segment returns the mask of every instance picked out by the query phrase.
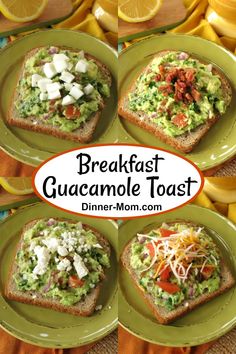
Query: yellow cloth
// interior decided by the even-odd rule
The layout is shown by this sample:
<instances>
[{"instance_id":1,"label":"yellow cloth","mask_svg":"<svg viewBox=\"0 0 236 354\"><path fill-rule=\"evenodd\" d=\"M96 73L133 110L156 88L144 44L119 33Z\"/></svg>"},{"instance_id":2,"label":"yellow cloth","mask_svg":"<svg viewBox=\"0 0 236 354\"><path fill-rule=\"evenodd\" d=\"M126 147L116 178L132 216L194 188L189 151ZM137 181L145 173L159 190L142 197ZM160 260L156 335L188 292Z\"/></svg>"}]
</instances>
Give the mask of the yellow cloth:
<instances>
[{"instance_id":1,"label":"yellow cloth","mask_svg":"<svg viewBox=\"0 0 236 354\"><path fill-rule=\"evenodd\" d=\"M203 192L201 192L196 198L193 203L200 206L208 208L212 210L217 211L225 216L226 216L232 221L235 223L236 223L236 203L227 204L223 203L215 202L211 201L209 197Z\"/></svg>"},{"instance_id":2,"label":"yellow cloth","mask_svg":"<svg viewBox=\"0 0 236 354\"><path fill-rule=\"evenodd\" d=\"M184 0L184 4L187 9L188 16L185 22L169 32L174 33L184 33L192 35L197 35L203 38L213 41L226 47L232 51L236 53L236 40L228 37L221 37L214 31L213 27L209 24L207 20L204 19L206 10L208 6L208 0Z\"/></svg>"},{"instance_id":3,"label":"yellow cloth","mask_svg":"<svg viewBox=\"0 0 236 354\"><path fill-rule=\"evenodd\" d=\"M94 0L74 0L73 2L74 10L71 16L59 23L53 26L54 28L59 29L69 29L82 31L90 34L95 37L99 38L101 40L111 44L112 46L117 47L117 34L110 32L105 32L100 26L98 22L94 16L91 12L94 2Z\"/></svg>"},{"instance_id":4,"label":"yellow cloth","mask_svg":"<svg viewBox=\"0 0 236 354\"><path fill-rule=\"evenodd\" d=\"M236 54L236 39L231 38L224 36L219 36L205 18L205 13L208 6L208 0L183 0L185 6L187 10L187 19L183 23L171 30L167 32L172 33L182 33L199 36L205 39L213 41L227 48ZM134 41L124 43L124 46L127 47L137 40L132 40Z\"/></svg>"}]
</instances>

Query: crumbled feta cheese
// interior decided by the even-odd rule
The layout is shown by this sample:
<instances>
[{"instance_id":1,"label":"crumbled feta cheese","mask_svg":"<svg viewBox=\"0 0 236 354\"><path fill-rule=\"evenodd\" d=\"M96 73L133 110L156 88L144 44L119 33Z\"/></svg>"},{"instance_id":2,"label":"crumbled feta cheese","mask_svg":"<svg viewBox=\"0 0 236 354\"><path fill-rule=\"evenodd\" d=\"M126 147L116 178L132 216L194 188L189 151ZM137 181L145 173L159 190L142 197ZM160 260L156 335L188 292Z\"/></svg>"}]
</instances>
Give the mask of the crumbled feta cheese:
<instances>
[{"instance_id":1,"label":"crumbled feta cheese","mask_svg":"<svg viewBox=\"0 0 236 354\"><path fill-rule=\"evenodd\" d=\"M53 63L46 63L45 65L44 63L43 69L45 76L50 79L54 77L57 73L56 69Z\"/></svg>"},{"instance_id":2,"label":"crumbled feta cheese","mask_svg":"<svg viewBox=\"0 0 236 354\"><path fill-rule=\"evenodd\" d=\"M74 257L73 260L74 258L74 262L73 264L76 271L78 275L78 276L80 279L84 277L88 274L88 270L83 262L81 257L77 254L76 253Z\"/></svg>"},{"instance_id":3,"label":"crumbled feta cheese","mask_svg":"<svg viewBox=\"0 0 236 354\"><path fill-rule=\"evenodd\" d=\"M90 84L89 84L85 86L84 89L85 94L88 95L92 93L94 89L94 87Z\"/></svg>"},{"instance_id":4,"label":"crumbled feta cheese","mask_svg":"<svg viewBox=\"0 0 236 354\"><path fill-rule=\"evenodd\" d=\"M47 83L46 88L47 92L49 93L53 92L57 90L60 90L62 86L57 82L52 83L48 84Z\"/></svg>"},{"instance_id":5,"label":"crumbled feta cheese","mask_svg":"<svg viewBox=\"0 0 236 354\"><path fill-rule=\"evenodd\" d=\"M80 89L78 87L74 86L70 91L69 94L77 100L84 95L84 92Z\"/></svg>"},{"instance_id":6,"label":"crumbled feta cheese","mask_svg":"<svg viewBox=\"0 0 236 354\"><path fill-rule=\"evenodd\" d=\"M82 59L78 61L75 67L75 69L77 72L86 73L88 69L88 62L83 59Z\"/></svg>"},{"instance_id":7,"label":"crumbled feta cheese","mask_svg":"<svg viewBox=\"0 0 236 354\"><path fill-rule=\"evenodd\" d=\"M60 80L61 80L67 83L71 83L74 79L76 77L67 71L64 71L61 73Z\"/></svg>"},{"instance_id":8,"label":"crumbled feta cheese","mask_svg":"<svg viewBox=\"0 0 236 354\"><path fill-rule=\"evenodd\" d=\"M64 86L67 91L70 91L72 89L73 85L70 83L65 83Z\"/></svg>"},{"instance_id":9,"label":"crumbled feta cheese","mask_svg":"<svg viewBox=\"0 0 236 354\"><path fill-rule=\"evenodd\" d=\"M73 68L73 64L70 62L67 63L67 68L69 71Z\"/></svg>"},{"instance_id":10,"label":"crumbled feta cheese","mask_svg":"<svg viewBox=\"0 0 236 354\"><path fill-rule=\"evenodd\" d=\"M61 246L59 246L57 250L58 254L62 256L67 256L68 255L68 251L65 247Z\"/></svg>"},{"instance_id":11,"label":"crumbled feta cheese","mask_svg":"<svg viewBox=\"0 0 236 354\"><path fill-rule=\"evenodd\" d=\"M95 248L103 249L103 247L99 244L98 243L92 246Z\"/></svg>"},{"instance_id":12,"label":"crumbled feta cheese","mask_svg":"<svg viewBox=\"0 0 236 354\"><path fill-rule=\"evenodd\" d=\"M47 78L43 78L39 80L38 81L38 86L41 92L46 92L47 90L46 91L46 86L51 83L52 83L52 80Z\"/></svg>"},{"instance_id":13,"label":"crumbled feta cheese","mask_svg":"<svg viewBox=\"0 0 236 354\"><path fill-rule=\"evenodd\" d=\"M54 252L57 251L57 250L59 246L59 240L57 238L53 237L49 238L48 238L42 241L43 244L48 248L50 252Z\"/></svg>"},{"instance_id":14,"label":"crumbled feta cheese","mask_svg":"<svg viewBox=\"0 0 236 354\"><path fill-rule=\"evenodd\" d=\"M31 86L33 87L37 87L38 85L38 81L43 78L42 77L42 76L37 74L33 74L32 77Z\"/></svg>"},{"instance_id":15,"label":"crumbled feta cheese","mask_svg":"<svg viewBox=\"0 0 236 354\"><path fill-rule=\"evenodd\" d=\"M49 93L48 94L48 98L51 100L57 99L61 97L61 94L59 90L54 90L56 91L53 91Z\"/></svg>"},{"instance_id":16,"label":"crumbled feta cheese","mask_svg":"<svg viewBox=\"0 0 236 354\"><path fill-rule=\"evenodd\" d=\"M37 257L38 261L38 262L36 266L33 271L33 274L39 275L43 275L47 270L47 267L50 259L50 255L49 251L46 247L42 246L37 246L34 248L34 252Z\"/></svg>"},{"instance_id":17,"label":"crumbled feta cheese","mask_svg":"<svg viewBox=\"0 0 236 354\"><path fill-rule=\"evenodd\" d=\"M64 259L60 261L57 265L57 269L60 271L67 270L67 268L71 267L71 265L70 261L66 258L64 258Z\"/></svg>"},{"instance_id":18,"label":"crumbled feta cheese","mask_svg":"<svg viewBox=\"0 0 236 354\"><path fill-rule=\"evenodd\" d=\"M82 89L82 85L75 82L72 84L72 85L80 89Z\"/></svg>"},{"instance_id":19,"label":"crumbled feta cheese","mask_svg":"<svg viewBox=\"0 0 236 354\"><path fill-rule=\"evenodd\" d=\"M69 95L66 95L62 100L62 105L69 105L75 103L75 99Z\"/></svg>"}]
</instances>

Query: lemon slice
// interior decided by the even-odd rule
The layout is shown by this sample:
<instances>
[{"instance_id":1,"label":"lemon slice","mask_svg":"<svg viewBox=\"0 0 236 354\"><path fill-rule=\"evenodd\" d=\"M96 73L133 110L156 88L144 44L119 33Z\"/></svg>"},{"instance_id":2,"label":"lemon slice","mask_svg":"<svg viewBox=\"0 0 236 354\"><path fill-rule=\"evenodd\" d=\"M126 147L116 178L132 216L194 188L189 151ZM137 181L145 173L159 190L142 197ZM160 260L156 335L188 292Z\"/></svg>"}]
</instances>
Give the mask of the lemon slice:
<instances>
[{"instance_id":1,"label":"lemon slice","mask_svg":"<svg viewBox=\"0 0 236 354\"><path fill-rule=\"evenodd\" d=\"M16 22L26 22L31 21L39 17L45 8L49 0L0 0L0 10L5 17L10 20Z\"/></svg>"},{"instance_id":2,"label":"lemon slice","mask_svg":"<svg viewBox=\"0 0 236 354\"><path fill-rule=\"evenodd\" d=\"M31 180L31 178L29 177L0 177L0 185L9 193L17 195L22 195L31 194L33 191Z\"/></svg>"},{"instance_id":3,"label":"lemon slice","mask_svg":"<svg viewBox=\"0 0 236 354\"><path fill-rule=\"evenodd\" d=\"M157 13L162 3L162 0L147 0L149 1L141 0L119 0L118 11L118 16L122 19L127 22L143 22L152 19Z\"/></svg>"}]
</instances>

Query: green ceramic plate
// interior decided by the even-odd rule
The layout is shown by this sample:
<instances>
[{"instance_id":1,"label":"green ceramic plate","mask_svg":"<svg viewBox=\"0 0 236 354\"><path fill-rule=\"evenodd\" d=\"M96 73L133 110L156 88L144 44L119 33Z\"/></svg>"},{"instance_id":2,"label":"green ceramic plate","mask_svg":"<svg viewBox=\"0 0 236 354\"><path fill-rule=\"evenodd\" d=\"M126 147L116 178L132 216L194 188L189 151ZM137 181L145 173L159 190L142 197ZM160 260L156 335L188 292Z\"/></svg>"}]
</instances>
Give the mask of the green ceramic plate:
<instances>
[{"instance_id":1,"label":"green ceramic plate","mask_svg":"<svg viewBox=\"0 0 236 354\"><path fill-rule=\"evenodd\" d=\"M195 163L202 171L222 163L236 154L236 91L236 78L235 74L236 58L233 54L222 47L214 43L195 36L181 35L163 35L149 38L139 42L131 46L120 55L119 60L119 95L122 95L127 90L131 83L142 69L152 58L155 53L164 50L179 50L186 51L202 59L219 67L229 79L233 88L233 94L232 103L226 114L212 127L208 133L191 153L185 156ZM154 136L126 120L122 118L121 122L120 141L137 142L167 149L171 151L177 151L159 140Z\"/></svg>"},{"instance_id":2,"label":"green ceramic plate","mask_svg":"<svg viewBox=\"0 0 236 354\"><path fill-rule=\"evenodd\" d=\"M144 302L138 291L132 282L128 273L121 267L119 274L119 320L122 326L135 335L147 341L167 346L189 346L198 345L220 337L236 325L236 292L235 288L216 298L194 310L182 318L169 325L160 325ZM174 220L179 218L192 221L206 226L221 250L224 259L235 275L236 265L236 226L227 219L213 211L190 204L169 213L155 216L128 221L122 225L119 230L119 247L121 253L126 243L145 227L149 226L154 223L161 223L164 221Z\"/></svg>"},{"instance_id":3,"label":"green ceramic plate","mask_svg":"<svg viewBox=\"0 0 236 354\"><path fill-rule=\"evenodd\" d=\"M39 203L34 206L26 208L9 217L0 224L0 293L0 326L14 336L22 340L39 346L57 348L67 348L80 346L97 340L105 336L117 327L117 259L117 226L113 221L91 218L69 214L43 203ZM29 221L34 219L48 216L57 217L65 217L74 220L80 220L94 227L102 233L108 240L112 246L111 267L107 274L107 279L104 281L98 303L103 305L102 310L89 317L82 317L74 316L39 307L16 302L5 299L3 295L3 291L9 271L9 268L13 259L16 245L18 241L21 228Z\"/></svg>"},{"instance_id":4,"label":"green ceramic plate","mask_svg":"<svg viewBox=\"0 0 236 354\"><path fill-rule=\"evenodd\" d=\"M118 66L117 54L110 46L95 38L85 33L68 30L46 30L31 34L15 41L0 51L0 145L8 154L21 161L31 165L36 166L49 157L56 153L81 146L79 143L56 138L48 135L33 132L20 128L7 126L6 121L6 117L22 63L25 55L28 51L36 47L50 45L66 46L75 49L81 49L93 55L102 62L107 65L113 77L113 83L111 93L111 97L107 100L106 107L103 112L98 125L96 129L92 143L112 143L116 138L116 132L113 131L113 125L116 117L117 95L116 85Z\"/></svg>"}]
</instances>

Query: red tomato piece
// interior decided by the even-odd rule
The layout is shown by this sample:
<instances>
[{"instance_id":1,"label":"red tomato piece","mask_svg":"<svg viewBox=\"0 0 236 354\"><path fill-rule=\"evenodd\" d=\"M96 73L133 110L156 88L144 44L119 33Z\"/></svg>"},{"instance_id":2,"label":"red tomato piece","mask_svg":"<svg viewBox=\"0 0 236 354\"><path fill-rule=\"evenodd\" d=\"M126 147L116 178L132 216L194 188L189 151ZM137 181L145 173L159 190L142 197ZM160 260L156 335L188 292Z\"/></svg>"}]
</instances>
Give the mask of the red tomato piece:
<instances>
[{"instance_id":1,"label":"red tomato piece","mask_svg":"<svg viewBox=\"0 0 236 354\"><path fill-rule=\"evenodd\" d=\"M153 258L155 254L155 251L152 243L151 242L147 244L146 245L146 246L148 249L150 257Z\"/></svg>"},{"instance_id":2,"label":"red tomato piece","mask_svg":"<svg viewBox=\"0 0 236 354\"><path fill-rule=\"evenodd\" d=\"M165 266L163 266L160 272L161 272L160 276L160 280L163 281L167 281L170 277L171 270L169 266L164 269Z\"/></svg>"},{"instance_id":3,"label":"red tomato piece","mask_svg":"<svg viewBox=\"0 0 236 354\"><path fill-rule=\"evenodd\" d=\"M172 283L165 281L157 281L156 284L162 289L170 294L173 294L180 291L181 290L177 284Z\"/></svg>"},{"instance_id":4,"label":"red tomato piece","mask_svg":"<svg viewBox=\"0 0 236 354\"><path fill-rule=\"evenodd\" d=\"M211 276L214 270L214 267L209 266L205 266L201 272L204 278L205 279L209 279Z\"/></svg>"},{"instance_id":5,"label":"red tomato piece","mask_svg":"<svg viewBox=\"0 0 236 354\"><path fill-rule=\"evenodd\" d=\"M162 237L168 237L173 234L176 234L177 232L163 228L158 229L160 230L161 236Z\"/></svg>"},{"instance_id":6,"label":"red tomato piece","mask_svg":"<svg viewBox=\"0 0 236 354\"><path fill-rule=\"evenodd\" d=\"M175 124L177 127L182 128L187 126L188 124L187 118L185 114L184 113L180 113L176 115L172 120L173 124Z\"/></svg>"},{"instance_id":7,"label":"red tomato piece","mask_svg":"<svg viewBox=\"0 0 236 354\"><path fill-rule=\"evenodd\" d=\"M69 278L69 285L71 288L75 288L82 287L84 285L84 281L80 279L75 275L71 276Z\"/></svg>"},{"instance_id":8,"label":"red tomato piece","mask_svg":"<svg viewBox=\"0 0 236 354\"><path fill-rule=\"evenodd\" d=\"M74 119L80 116L81 112L80 114L80 110L76 108L76 107L72 105L68 105L65 110L65 114L68 119Z\"/></svg>"}]
</instances>

